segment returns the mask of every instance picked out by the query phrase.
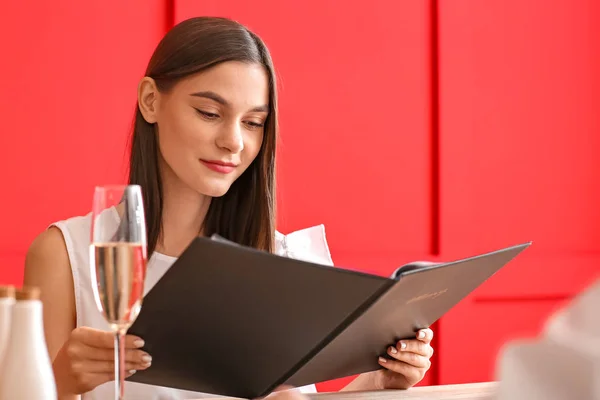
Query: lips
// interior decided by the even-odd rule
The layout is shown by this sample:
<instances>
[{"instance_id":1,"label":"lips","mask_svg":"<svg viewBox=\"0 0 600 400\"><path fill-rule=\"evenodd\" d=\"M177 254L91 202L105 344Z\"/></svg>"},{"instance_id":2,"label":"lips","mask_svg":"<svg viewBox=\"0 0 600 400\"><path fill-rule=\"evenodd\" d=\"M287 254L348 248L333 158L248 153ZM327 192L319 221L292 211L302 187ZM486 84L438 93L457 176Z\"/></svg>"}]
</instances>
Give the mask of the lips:
<instances>
[{"instance_id":1,"label":"lips","mask_svg":"<svg viewBox=\"0 0 600 400\"><path fill-rule=\"evenodd\" d=\"M200 160L200 162L208 168L214 171L219 173L226 174L233 172L237 166L237 165L233 163L220 161L216 160Z\"/></svg>"}]
</instances>

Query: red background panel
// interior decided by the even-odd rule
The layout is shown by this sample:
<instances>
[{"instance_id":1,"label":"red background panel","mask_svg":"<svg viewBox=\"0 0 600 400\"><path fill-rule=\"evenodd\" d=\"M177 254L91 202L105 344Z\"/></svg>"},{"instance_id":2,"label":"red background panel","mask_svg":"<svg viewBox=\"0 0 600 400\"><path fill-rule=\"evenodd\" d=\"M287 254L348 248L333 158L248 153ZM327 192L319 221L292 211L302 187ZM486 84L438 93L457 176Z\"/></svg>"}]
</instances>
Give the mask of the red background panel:
<instances>
[{"instance_id":1,"label":"red background panel","mask_svg":"<svg viewBox=\"0 0 600 400\"><path fill-rule=\"evenodd\" d=\"M580 292L591 283L594 278L600 276L600 254L578 252L574 251L556 252L549 250L544 251L537 248L538 244L535 240L531 247L510 263L496 275L477 290L476 294L478 299L512 299L516 298L533 299L562 297L566 298Z\"/></svg>"},{"instance_id":2,"label":"red background panel","mask_svg":"<svg viewBox=\"0 0 600 400\"><path fill-rule=\"evenodd\" d=\"M125 177L125 148L134 111L137 82L143 75L147 61L164 32L165 5L163 0L139 0L124 2L111 0L102 2L4 2L0 18L0 47L5 55L0 70L0 106L3 133L0 137L0 162L4 172L2 176L2 205L0 215L4 228L0 233L0 278L2 282L20 284L22 279L24 255L33 238L54 221L90 211L94 184L122 182Z\"/></svg>"},{"instance_id":3,"label":"red background panel","mask_svg":"<svg viewBox=\"0 0 600 400\"><path fill-rule=\"evenodd\" d=\"M600 89L599 66L600 28L590 16L600 14L598 2L491 0L461 0L439 3L440 70L440 240L442 257L476 253L532 240L533 246L441 320L441 383L494 379L492 363L502 342L507 338L535 332L561 299L570 298L600 273L600 137L600 118L592 98Z\"/></svg>"}]
</instances>

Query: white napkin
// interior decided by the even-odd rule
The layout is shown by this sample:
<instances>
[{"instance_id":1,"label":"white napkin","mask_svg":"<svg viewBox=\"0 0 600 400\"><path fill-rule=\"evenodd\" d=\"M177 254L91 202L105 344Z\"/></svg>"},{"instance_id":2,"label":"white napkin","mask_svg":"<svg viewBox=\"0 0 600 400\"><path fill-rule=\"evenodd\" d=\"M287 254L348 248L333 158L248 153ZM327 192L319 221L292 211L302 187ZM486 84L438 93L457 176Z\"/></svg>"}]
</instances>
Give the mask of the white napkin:
<instances>
[{"instance_id":1,"label":"white napkin","mask_svg":"<svg viewBox=\"0 0 600 400\"><path fill-rule=\"evenodd\" d=\"M510 344L501 353L498 365L498 376L500 383L497 400L600 400L600 279L566 307L553 315L546 324L542 337L538 340L521 341Z\"/></svg>"}]
</instances>

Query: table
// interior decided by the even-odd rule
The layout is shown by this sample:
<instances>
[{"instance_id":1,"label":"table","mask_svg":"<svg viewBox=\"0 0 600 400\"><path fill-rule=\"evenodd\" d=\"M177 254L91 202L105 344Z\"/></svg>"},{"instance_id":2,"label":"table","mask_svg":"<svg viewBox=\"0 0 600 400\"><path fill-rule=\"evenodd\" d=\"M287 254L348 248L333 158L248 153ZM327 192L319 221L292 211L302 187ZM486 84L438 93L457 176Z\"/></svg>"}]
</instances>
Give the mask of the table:
<instances>
[{"instance_id":1,"label":"table","mask_svg":"<svg viewBox=\"0 0 600 400\"><path fill-rule=\"evenodd\" d=\"M460 399L479 400L493 400L496 392L497 383L493 382L480 383L451 385L443 385L412 388L408 390L392 390L353 392L321 393L308 396L313 400L417 400L456 400Z\"/></svg>"},{"instance_id":2,"label":"table","mask_svg":"<svg viewBox=\"0 0 600 400\"><path fill-rule=\"evenodd\" d=\"M494 400L494 396L497 388L497 383L493 382L488 382L484 383L463 384L451 385L443 385L412 388L408 390L392 390L370 391L342 392L322 393L307 395L312 400L466 400ZM220 398L222 400L233 399L231 398Z\"/></svg>"}]
</instances>

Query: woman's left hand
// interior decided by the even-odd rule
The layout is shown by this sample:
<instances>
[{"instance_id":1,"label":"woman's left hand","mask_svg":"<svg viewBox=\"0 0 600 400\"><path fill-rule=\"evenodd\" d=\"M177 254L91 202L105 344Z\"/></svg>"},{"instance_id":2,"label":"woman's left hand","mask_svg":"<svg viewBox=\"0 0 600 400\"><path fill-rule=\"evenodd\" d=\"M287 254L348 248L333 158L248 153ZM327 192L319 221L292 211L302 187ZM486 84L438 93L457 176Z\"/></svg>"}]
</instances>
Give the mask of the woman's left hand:
<instances>
[{"instance_id":1,"label":"woman's left hand","mask_svg":"<svg viewBox=\"0 0 600 400\"><path fill-rule=\"evenodd\" d=\"M393 359L379 358L379 363L384 369L376 371L375 382L376 387L383 389L406 389L413 386L422 380L431 365L430 359L433 354L433 349L430 344L433 337L433 331L430 329L423 329L417 332L417 339L399 341L395 346L388 347L387 354Z\"/></svg>"}]
</instances>

